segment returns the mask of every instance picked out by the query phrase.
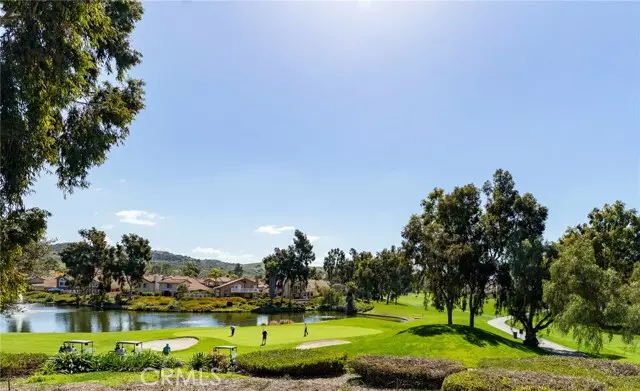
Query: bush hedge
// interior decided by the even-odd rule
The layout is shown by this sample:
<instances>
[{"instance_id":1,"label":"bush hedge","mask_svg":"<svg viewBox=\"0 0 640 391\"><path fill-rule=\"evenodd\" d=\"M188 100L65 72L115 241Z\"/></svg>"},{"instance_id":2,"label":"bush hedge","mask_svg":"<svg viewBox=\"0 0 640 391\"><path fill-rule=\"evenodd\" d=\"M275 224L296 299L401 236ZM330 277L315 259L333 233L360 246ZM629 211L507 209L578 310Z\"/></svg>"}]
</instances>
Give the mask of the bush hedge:
<instances>
[{"instance_id":1,"label":"bush hedge","mask_svg":"<svg viewBox=\"0 0 640 391\"><path fill-rule=\"evenodd\" d=\"M231 366L230 359L228 355L221 352L216 352L214 351L209 353L199 352L194 354L191 359L189 363L189 368L196 370L210 371L214 370L218 372L225 373L229 370Z\"/></svg>"},{"instance_id":2,"label":"bush hedge","mask_svg":"<svg viewBox=\"0 0 640 391\"><path fill-rule=\"evenodd\" d=\"M565 375L594 377L609 376L640 376L640 366L635 364L610 360L574 357L548 356L538 356L540 357L518 358L502 358L482 359L479 363L479 367L484 368L498 368L516 370L529 370L539 372L546 372Z\"/></svg>"},{"instance_id":3,"label":"bush hedge","mask_svg":"<svg viewBox=\"0 0 640 391\"><path fill-rule=\"evenodd\" d=\"M592 379L568 376L562 376L545 373L529 371L513 371L498 369L489 370L487 369L480 369L456 373L447 377L444 381L442 387L442 391L605 391L605 386L602 382Z\"/></svg>"},{"instance_id":4,"label":"bush hedge","mask_svg":"<svg viewBox=\"0 0 640 391\"><path fill-rule=\"evenodd\" d=\"M350 363L350 367L360 376L362 381L366 384L378 387L395 388L440 389L445 378L450 375L467 369L461 362L445 359L437 359L418 357L404 357L364 355L355 358Z\"/></svg>"},{"instance_id":5,"label":"bush hedge","mask_svg":"<svg viewBox=\"0 0 640 391\"><path fill-rule=\"evenodd\" d=\"M293 377L317 377L336 376L344 373L347 358L346 353L341 353L318 350L272 350L274 351L254 352L239 356L237 360L237 365L238 369L249 374L257 376L276 377L287 375Z\"/></svg>"},{"instance_id":6,"label":"bush hedge","mask_svg":"<svg viewBox=\"0 0 640 391\"><path fill-rule=\"evenodd\" d=\"M8 378L29 376L35 373L47 361L48 357L46 354L36 353L19 353L13 354L0 352L0 378Z\"/></svg>"},{"instance_id":7,"label":"bush hedge","mask_svg":"<svg viewBox=\"0 0 640 391\"><path fill-rule=\"evenodd\" d=\"M60 373L65 374L106 371L117 372L135 372L144 370L146 368L153 368L158 369L179 367L185 365L181 360L171 356L165 356L160 353L147 350L139 353L120 356L113 352L109 352L104 354L93 355L84 353L60 353L53 357L45 366L44 373Z\"/></svg>"}]
</instances>

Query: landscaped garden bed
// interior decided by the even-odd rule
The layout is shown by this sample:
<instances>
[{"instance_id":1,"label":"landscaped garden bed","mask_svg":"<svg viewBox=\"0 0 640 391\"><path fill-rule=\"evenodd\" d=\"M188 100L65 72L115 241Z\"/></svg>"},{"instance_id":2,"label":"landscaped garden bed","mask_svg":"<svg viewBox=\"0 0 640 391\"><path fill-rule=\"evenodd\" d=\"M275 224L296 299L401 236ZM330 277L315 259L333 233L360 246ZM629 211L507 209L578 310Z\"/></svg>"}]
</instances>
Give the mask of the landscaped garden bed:
<instances>
[{"instance_id":1,"label":"landscaped garden bed","mask_svg":"<svg viewBox=\"0 0 640 391\"><path fill-rule=\"evenodd\" d=\"M238 369L243 372L254 376L277 377L283 376L298 377L316 377L337 376L345 373L347 355L344 353L333 352L321 350L297 350L286 349L261 352L254 352L239 356L237 363Z\"/></svg>"},{"instance_id":2,"label":"landscaped garden bed","mask_svg":"<svg viewBox=\"0 0 640 391\"><path fill-rule=\"evenodd\" d=\"M433 390L439 389L446 377L452 374L466 370L465 366L461 363L453 360L418 357L376 356L370 355L358 356L349 363L354 372L361 376L361 380L366 384L379 387L396 388L412 388Z\"/></svg>"}]
</instances>

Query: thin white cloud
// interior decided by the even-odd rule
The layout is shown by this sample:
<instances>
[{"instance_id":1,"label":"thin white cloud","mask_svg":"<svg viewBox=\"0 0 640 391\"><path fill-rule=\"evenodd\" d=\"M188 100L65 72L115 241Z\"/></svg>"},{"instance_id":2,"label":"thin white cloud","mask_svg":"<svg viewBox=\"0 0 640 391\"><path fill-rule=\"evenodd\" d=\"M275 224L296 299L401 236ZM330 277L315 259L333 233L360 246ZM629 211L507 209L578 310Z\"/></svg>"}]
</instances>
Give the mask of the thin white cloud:
<instances>
[{"instance_id":1,"label":"thin white cloud","mask_svg":"<svg viewBox=\"0 0 640 391\"><path fill-rule=\"evenodd\" d=\"M307 235L307 236L308 240L312 243L313 243L321 238L319 237L321 236Z\"/></svg>"},{"instance_id":2,"label":"thin white cloud","mask_svg":"<svg viewBox=\"0 0 640 391\"><path fill-rule=\"evenodd\" d=\"M105 189L101 187L99 187L94 190L97 192L99 192Z\"/></svg>"},{"instance_id":3,"label":"thin white cloud","mask_svg":"<svg viewBox=\"0 0 640 391\"><path fill-rule=\"evenodd\" d=\"M141 210L124 210L116 213L116 216L119 217L121 222L137 225L141 225L152 226L156 224L158 220L164 219L164 217L158 215L158 214Z\"/></svg>"},{"instance_id":4,"label":"thin white cloud","mask_svg":"<svg viewBox=\"0 0 640 391\"><path fill-rule=\"evenodd\" d=\"M120 178L119 183L123 184L127 182L126 179L121 179Z\"/></svg>"},{"instance_id":5,"label":"thin white cloud","mask_svg":"<svg viewBox=\"0 0 640 391\"><path fill-rule=\"evenodd\" d=\"M95 213L94 211L94 215L98 215L100 213L96 211Z\"/></svg>"},{"instance_id":6,"label":"thin white cloud","mask_svg":"<svg viewBox=\"0 0 640 391\"><path fill-rule=\"evenodd\" d=\"M105 230L109 230L114 228L116 226L112 224L106 224L101 226L101 229Z\"/></svg>"},{"instance_id":7,"label":"thin white cloud","mask_svg":"<svg viewBox=\"0 0 640 391\"><path fill-rule=\"evenodd\" d=\"M154 247L153 250L160 251L170 252L172 251L168 248L164 247Z\"/></svg>"},{"instance_id":8,"label":"thin white cloud","mask_svg":"<svg viewBox=\"0 0 640 391\"><path fill-rule=\"evenodd\" d=\"M275 225L268 225L264 226L261 226L256 229L255 232L264 233L274 235L278 235L284 232L293 230L296 228L293 226L286 226L278 227Z\"/></svg>"},{"instance_id":9,"label":"thin white cloud","mask_svg":"<svg viewBox=\"0 0 640 391\"><path fill-rule=\"evenodd\" d=\"M214 258L223 261L249 261L253 259L253 255L249 254L235 254L224 251L219 249L208 247L201 247L199 246L192 250L193 253L197 254L201 257Z\"/></svg>"}]
</instances>

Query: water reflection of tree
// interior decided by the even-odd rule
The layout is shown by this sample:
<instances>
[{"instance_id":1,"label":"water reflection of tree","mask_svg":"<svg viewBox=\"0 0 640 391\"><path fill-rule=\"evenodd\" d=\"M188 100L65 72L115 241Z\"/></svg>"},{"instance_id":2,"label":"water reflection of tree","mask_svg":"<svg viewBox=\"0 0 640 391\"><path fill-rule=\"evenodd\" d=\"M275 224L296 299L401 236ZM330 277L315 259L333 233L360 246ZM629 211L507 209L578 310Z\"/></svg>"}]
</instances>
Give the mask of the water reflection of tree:
<instances>
[{"instance_id":1,"label":"water reflection of tree","mask_svg":"<svg viewBox=\"0 0 640 391\"><path fill-rule=\"evenodd\" d=\"M92 323L93 313L84 309L79 309L72 311L66 311L60 312L55 314L56 322L61 323L66 325L66 332L92 332Z\"/></svg>"}]
</instances>

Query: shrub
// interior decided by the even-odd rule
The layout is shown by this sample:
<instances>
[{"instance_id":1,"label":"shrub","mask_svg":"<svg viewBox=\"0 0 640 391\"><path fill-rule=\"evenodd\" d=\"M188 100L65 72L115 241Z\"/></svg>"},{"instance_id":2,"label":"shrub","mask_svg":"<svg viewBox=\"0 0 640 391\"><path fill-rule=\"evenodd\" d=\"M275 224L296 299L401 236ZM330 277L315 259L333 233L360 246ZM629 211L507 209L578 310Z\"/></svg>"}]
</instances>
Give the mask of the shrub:
<instances>
[{"instance_id":1,"label":"shrub","mask_svg":"<svg viewBox=\"0 0 640 391\"><path fill-rule=\"evenodd\" d=\"M272 350L274 351L254 352L239 356L237 361L237 365L240 370L249 374L257 376L283 376L287 375L293 377L321 377L342 375L345 371L346 358L346 353L341 353L318 350Z\"/></svg>"},{"instance_id":2,"label":"shrub","mask_svg":"<svg viewBox=\"0 0 640 391\"><path fill-rule=\"evenodd\" d=\"M93 356L94 358L94 366L96 371L134 372L143 370L146 368L153 368L157 369L178 367L183 366L183 362L175 357L171 356L164 356L162 353L146 350L139 353L120 356L112 352Z\"/></svg>"},{"instance_id":3,"label":"shrub","mask_svg":"<svg viewBox=\"0 0 640 391\"><path fill-rule=\"evenodd\" d=\"M356 311L359 313L367 312L373 310L374 306L374 304L361 301L356 301L355 307L356 305Z\"/></svg>"},{"instance_id":4,"label":"shrub","mask_svg":"<svg viewBox=\"0 0 640 391\"><path fill-rule=\"evenodd\" d=\"M93 356L86 353L61 353L54 356L51 362L51 367L50 369L57 373L69 374L87 372L91 372L95 370Z\"/></svg>"},{"instance_id":5,"label":"shrub","mask_svg":"<svg viewBox=\"0 0 640 391\"><path fill-rule=\"evenodd\" d=\"M364 383L377 387L396 388L439 389L447 376L465 370L465 366L460 362L444 359L435 359L419 357L376 356L366 355L357 357L350 362L350 366L361 378Z\"/></svg>"},{"instance_id":6,"label":"shrub","mask_svg":"<svg viewBox=\"0 0 640 391\"><path fill-rule=\"evenodd\" d=\"M13 354L0 352L0 378L7 378L28 376L34 374L47 361L48 357L46 354L34 353L19 353Z\"/></svg>"},{"instance_id":7,"label":"shrub","mask_svg":"<svg viewBox=\"0 0 640 391\"><path fill-rule=\"evenodd\" d=\"M578 377L562 376L530 371L488 370L475 370L455 373L447 377L444 381L442 387L442 391L604 391L605 387L603 383L593 379L589 379Z\"/></svg>"},{"instance_id":8,"label":"shrub","mask_svg":"<svg viewBox=\"0 0 640 391\"><path fill-rule=\"evenodd\" d=\"M229 356L223 353L214 351L207 354L202 352L195 353L192 357L189 364L190 368L196 370L202 370L209 371L216 370L217 372L226 373L229 369L231 365L230 361Z\"/></svg>"},{"instance_id":9,"label":"shrub","mask_svg":"<svg viewBox=\"0 0 640 391\"><path fill-rule=\"evenodd\" d=\"M594 377L611 376L640 376L640 366L636 364L600 359L573 357L549 356L539 356L541 357L519 358L505 358L483 359L479 362L479 367L484 368L498 368L516 370L529 370L539 372L546 372L565 375Z\"/></svg>"},{"instance_id":10,"label":"shrub","mask_svg":"<svg viewBox=\"0 0 640 391\"><path fill-rule=\"evenodd\" d=\"M148 351L144 351L137 354L132 354L120 356L112 352L96 355L76 353L63 353L56 355L46 367L45 373L60 373L67 374L100 371L125 372L135 372L144 370L146 368L153 368L158 369L179 367L183 365L182 361L174 357L169 356L165 356L158 352Z\"/></svg>"}]
</instances>

